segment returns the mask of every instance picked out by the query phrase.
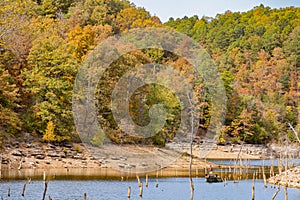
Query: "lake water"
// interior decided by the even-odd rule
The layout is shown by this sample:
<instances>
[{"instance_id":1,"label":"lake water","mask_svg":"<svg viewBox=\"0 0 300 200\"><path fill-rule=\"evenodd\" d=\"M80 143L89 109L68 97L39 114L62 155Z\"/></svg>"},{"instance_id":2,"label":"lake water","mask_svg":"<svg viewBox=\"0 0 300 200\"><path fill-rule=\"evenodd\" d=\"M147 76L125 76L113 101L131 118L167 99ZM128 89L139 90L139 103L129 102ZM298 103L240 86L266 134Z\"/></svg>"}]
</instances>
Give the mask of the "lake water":
<instances>
[{"instance_id":1,"label":"lake water","mask_svg":"<svg viewBox=\"0 0 300 200\"><path fill-rule=\"evenodd\" d=\"M149 179L149 184L148 188L144 187L142 199L139 196L139 189L136 180L129 180L125 181L115 180L87 180L83 181L73 180L53 180L49 181L46 199L48 200L49 194L53 200L66 200L83 199L84 193L87 193L87 200L114 200L127 199L127 190L129 185L131 188L131 200L182 200L189 199L190 193L189 182L189 178L163 178L157 179L153 177ZM204 178L194 178L195 191L194 198L196 200L200 199L207 200L251 200L251 194L252 180L243 180L233 184L233 181L228 181L226 186L222 183L216 183L210 184L205 182ZM42 199L44 187L44 182L39 180L34 180L26 186L25 197L21 196L23 186L25 181L0 181L0 198L12 200L20 200L24 199L29 200L33 200ZM257 180L255 184L255 196L257 200L270 200L277 189L268 185L268 188L263 188L263 180ZM289 200L300 200L300 190L298 189L288 188L288 194ZM283 200L284 198L283 187L278 194L275 200ZM8 186L10 187L11 197L7 197ZM141 178L141 181L145 184L145 180ZM159 187L155 187L157 183Z\"/></svg>"}]
</instances>

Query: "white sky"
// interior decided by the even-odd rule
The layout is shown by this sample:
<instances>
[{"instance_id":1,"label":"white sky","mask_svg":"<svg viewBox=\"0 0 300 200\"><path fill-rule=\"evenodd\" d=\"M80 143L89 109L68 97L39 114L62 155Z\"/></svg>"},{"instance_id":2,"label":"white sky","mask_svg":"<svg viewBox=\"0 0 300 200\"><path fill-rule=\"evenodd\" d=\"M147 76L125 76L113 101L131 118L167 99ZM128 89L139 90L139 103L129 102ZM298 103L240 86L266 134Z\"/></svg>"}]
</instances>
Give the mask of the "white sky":
<instances>
[{"instance_id":1,"label":"white sky","mask_svg":"<svg viewBox=\"0 0 300 200\"><path fill-rule=\"evenodd\" d=\"M219 13L223 13L228 10L235 11L247 11L261 4L274 8L287 7L289 6L300 7L300 0L238 0L129 0L132 2L138 7L143 7L153 15L159 16L162 22L166 22L170 17L177 18L181 18L185 16L189 16L197 15L201 18L203 16L215 17L215 15Z\"/></svg>"}]
</instances>

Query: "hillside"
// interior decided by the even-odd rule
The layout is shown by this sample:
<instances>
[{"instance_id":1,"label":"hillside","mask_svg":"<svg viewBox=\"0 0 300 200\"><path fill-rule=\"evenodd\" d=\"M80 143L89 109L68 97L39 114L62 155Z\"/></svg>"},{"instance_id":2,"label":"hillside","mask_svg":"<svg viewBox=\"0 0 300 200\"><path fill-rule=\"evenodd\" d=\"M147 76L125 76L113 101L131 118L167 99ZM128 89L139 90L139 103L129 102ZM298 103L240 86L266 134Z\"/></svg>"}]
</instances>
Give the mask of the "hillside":
<instances>
[{"instance_id":1,"label":"hillside","mask_svg":"<svg viewBox=\"0 0 300 200\"><path fill-rule=\"evenodd\" d=\"M179 31L188 35L196 40L208 51L219 67L223 78L227 93L228 100L227 105L228 110L224 130L224 139L228 136L233 137L232 140L245 140L252 143L263 143L275 139L286 138L286 135L293 140L294 136L288 126L289 122L299 130L299 91L300 31L299 22L300 12L299 8L292 7L279 9L271 9L262 5L244 13L227 11L226 13L217 15L215 18L203 17L201 19L196 16L179 19L170 18L170 20L164 24L174 28Z\"/></svg>"},{"instance_id":2,"label":"hillside","mask_svg":"<svg viewBox=\"0 0 300 200\"><path fill-rule=\"evenodd\" d=\"M171 19L163 25L157 16L152 16L145 9L136 7L127 0L88 0L84 1L70 0L8 0L0 2L0 136L3 140L18 138L23 139L30 135L36 139L50 142L71 141L80 140L75 130L72 109L72 97L75 78L81 63L94 48L110 36L138 27L171 27L193 38L209 53L218 66L227 92L227 114L219 142L231 142L266 143L287 138L293 142L296 138L287 123L291 123L299 132L300 110L299 98L300 74L300 8L271 9L262 5L244 13L228 11L213 18L195 16L190 18ZM137 124L144 126L149 123L149 107L159 102L165 104L169 114L164 129L149 139L140 139L124 136L112 116L110 101L112 92L121 75L139 65L154 62L171 65L183 75L192 67L184 60L169 52L150 49L144 49L125 55L112 64L111 68L105 72L104 78L99 81L99 89L97 98L99 102L99 122L107 131L107 138L116 143L164 145L166 141L172 140L179 124L180 104L172 93L164 87L150 85L140 88L130 100L130 114ZM204 95L199 92L198 97L201 101L200 124L198 128L200 133L205 133L209 126L211 104L209 95ZM193 86L200 91L207 86L200 80L196 80L199 84ZM90 142L94 145L101 145L102 141L98 138L92 138ZM190 77L193 81L199 77Z\"/></svg>"}]
</instances>

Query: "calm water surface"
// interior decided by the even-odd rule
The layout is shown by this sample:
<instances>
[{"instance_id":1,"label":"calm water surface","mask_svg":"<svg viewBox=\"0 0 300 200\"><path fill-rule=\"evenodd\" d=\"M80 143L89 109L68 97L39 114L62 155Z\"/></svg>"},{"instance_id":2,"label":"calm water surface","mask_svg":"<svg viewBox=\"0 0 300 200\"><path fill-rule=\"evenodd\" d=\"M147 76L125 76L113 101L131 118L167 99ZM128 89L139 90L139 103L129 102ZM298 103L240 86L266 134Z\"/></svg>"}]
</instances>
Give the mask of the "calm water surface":
<instances>
[{"instance_id":1,"label":"calm water surface","mask_svg":"<svg viewBox=\"0 0 300 200\"><path fill-rule=\"evenodd\" d=\"M127 199L127 189L130 185L132 189L131 194L131 200L141 199L146 200L154 200L158 199L167 200L182 200L189 199L190 191L188 178L164 178L160 179L152 178L149 181L149 188L144 187L143 198L139 198L139 189L136 180L123 181L111 180L92 180L88 181L66 180L51 180L48 185L47 196L51 196L53 200L66 200L83 199L83 194L87 192L87 200L114 200ZM216 183L212 184L206 183L203 178L194 178L195 190L195 194L194 199L213 200L247 200L251 199L251 192L252 180L244 180L234 184L231 180L224 188L224 183ZM42 199L44 187L44 181L33 181L26 186L25 194L25 198L21 196L23 186L25 181L0 181L0 198L12 200L23 200L21 199L31 200ZM257 180L255 186L255 195L257 200L270 200L277 188L271 188L269 184L267 189L263 188L263 180ZM289 200L300 200L300 190L296 189L288 188ZM283 187L275 199L284 200ZM11 198L7 197L7 193L8 187L10 187L11 193ZM144 183L145 186L145 180L141 179ZM157 183L159 187L155 187Z\"/></svg>"}]
</instances>

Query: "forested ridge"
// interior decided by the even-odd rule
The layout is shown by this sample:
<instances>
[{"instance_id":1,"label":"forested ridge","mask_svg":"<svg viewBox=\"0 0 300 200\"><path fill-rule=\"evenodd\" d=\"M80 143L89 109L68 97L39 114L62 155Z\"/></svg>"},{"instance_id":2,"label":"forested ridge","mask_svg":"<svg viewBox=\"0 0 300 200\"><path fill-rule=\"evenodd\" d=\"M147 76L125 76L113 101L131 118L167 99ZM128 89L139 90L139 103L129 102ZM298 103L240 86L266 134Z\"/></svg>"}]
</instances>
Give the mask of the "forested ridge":
<instances>
[{"instance_id":1,"label":"forested ridge","mask_svg":"<svg viewBox=\"0 0 300 200\"><path fill-rule=\"evenodd\" d=\"M0 2L0 134L3 139L22 137L28 133L46 141L78 140L74 125L72 110L72 97L75 78L81 63L94 48L108 37L137 27L171 27L191 37L207 50L218 66L227 92L227 112L224 126L219 141L262 143L279 140L287 136L294 141L295 137L289 127L288 122L299 131L300 127L299 102L300 70L300 9L292 7L279 9L271 9L262 5L243 13L228 11L213 18L196 16L179 19L170 18L168 22L162 24L159 18L125 0L57 0L5 0ZM142 142L163 145L165 141L173 139L179 119L180 104L169 90L158 86L148 85L139 89L131 99L130 107L133 120L141 125L149 124L149 106L159 102L165 103L169 112L168 121L162 131L154 137L141 141L130 137L122 138L122 134L112 117L110 103L111 92L119 77L127 70L152 61L171 65L183 74L191 67L186 61L169 52L158 50L147 49L136 51L122 57L114 63L99 82L99 122L107 131L109 138L116 143L123 142L131 143ZM208 128L211 106L210 98L199 93L198 97L202 99L199 132L204 132ZM100 138L92 138L91 143L96 145L102 142ZM206 84L195 85L195 90L200 91Z\"/></svg>"},{"instance_id":2,"label":"forested ridge","mask_svg":"<svg viewBox=\"0 0 300 200\"><path fill-rule=\"evenodd\" d=\"M228 11L213 18L204 17L200 19L196 16L175 20L171 18L165 25L173 27L177 30L185 33L196 40L208 51L219 67L226 87L228 100L226 120L224 130L224 137L229 136L239 140L243 139L245 135L248 142L260 143L275 139L284 138L287 134L292 140L293 136L287 124L291 123L299 129L299 95L300 39L300 9L292 7L279 9L272 9L260 5L247 12L241 13Z\"/></svg>"}]
</instances>

